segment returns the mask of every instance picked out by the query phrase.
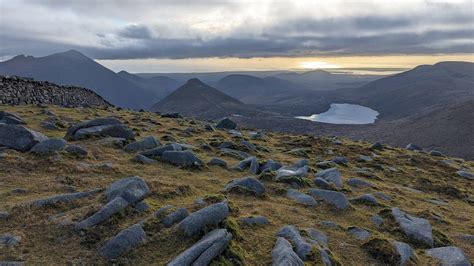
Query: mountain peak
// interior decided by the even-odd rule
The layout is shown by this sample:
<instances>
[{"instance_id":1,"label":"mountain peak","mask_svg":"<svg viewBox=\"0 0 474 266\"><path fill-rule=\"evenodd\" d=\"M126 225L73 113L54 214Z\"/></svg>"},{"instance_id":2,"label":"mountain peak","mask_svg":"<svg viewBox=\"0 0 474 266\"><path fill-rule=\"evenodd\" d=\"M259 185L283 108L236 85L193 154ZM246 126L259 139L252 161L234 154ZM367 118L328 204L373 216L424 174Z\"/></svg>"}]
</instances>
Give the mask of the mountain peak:
<instances>
[{"instance_id":1,"label":"mountain peak","mask_svg":"<svg viewBox=\"0 0 474 266\"><path fill-rule=\"evenodd\" d=\"M203 82L197 78L192 78L188 80L186 84L187 85L202 86L206 85Z\"/></svg>"},{"instance_id":2,"label":"mountain peak","mask_svg":"<svg viewBox=\"0 0 474 266\"><path fill-rule=\"evenodd\" d=\"M76 50L69 50L69 51L58 53L57 53L53 55L60 56L75 59L90 59L90 58L80 52Z\"/></svg>"}]
</instances>

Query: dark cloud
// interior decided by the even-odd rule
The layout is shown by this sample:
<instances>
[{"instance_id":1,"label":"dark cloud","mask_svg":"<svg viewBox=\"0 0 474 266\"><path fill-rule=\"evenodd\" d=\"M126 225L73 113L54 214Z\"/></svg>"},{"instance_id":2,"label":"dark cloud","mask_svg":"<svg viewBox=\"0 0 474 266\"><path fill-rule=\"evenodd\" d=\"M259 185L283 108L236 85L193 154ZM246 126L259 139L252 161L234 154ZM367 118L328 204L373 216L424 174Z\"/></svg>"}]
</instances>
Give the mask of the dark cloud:
<instances>
[{"instance_id":1,"label":"dark cloud","mask_svg":"<svg viewBox=\"0 0 474 266\"><path fill-rule=\"evenodd\" d=\"M136 39L151 39L152 37L151 33L147 26L141 25L131 24L133 25L128 25L124 28L118 32L118 35L125 38Z\"/></svg>"}]
</instances>

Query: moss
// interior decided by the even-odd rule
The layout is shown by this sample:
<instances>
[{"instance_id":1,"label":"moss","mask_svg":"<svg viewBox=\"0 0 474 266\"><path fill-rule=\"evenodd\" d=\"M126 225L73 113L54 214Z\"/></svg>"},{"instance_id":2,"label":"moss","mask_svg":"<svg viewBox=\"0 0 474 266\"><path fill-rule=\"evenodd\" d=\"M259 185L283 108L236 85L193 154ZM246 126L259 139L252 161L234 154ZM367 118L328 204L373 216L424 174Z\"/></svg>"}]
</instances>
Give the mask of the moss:
<instances>
[{"instance_id":1,"label":"moss","mask_svg":"<svg viewBox=\"0 0 474 266\"><path fill-rule=\"evenodd\" d=\"M369 254L374 258L384 264L389 265L400 265L400 257L394 246L386 239L377 237L371 239L364 243L361 247Z\"/></svg>"},{"instance_id":2,"label":"moss","mask_svg":"<svg viewBox=\"0 0 474 266\"><path fill-rule=\"evenodd\" d=\"M224 201L227 198L224 195L220 194L208 194L203 197L205 202L209 204L212 204Z\"/></svg>"},{"instance_id":3,"label":"moss","mask_svg":"<svg viewBox=\"0 0 474 266\"><path fill-rule=\"evenodd\" d=\"M452 245L452 240L447 236L443 233L438 230L433 228L432 231L433 238L434 242L434 246L437 247L449 246Z\"/></svg>"},{"instance_id":4,"label":"moss","mask_svg":"<svg viewBox=\"0 0 474 266\"><path fill-rule=\"evenodd\" d=\"M230 213L233 214L238 214L240 210L238 206L232 201L228 201L228 205Z\"/></svg>"},{"instance_id":5,"label":"moss","mask_svg":"<svg viewBox=\"0 0 474 266\"><path fill-rule=\"evenodd\" d=\"M143 225L142 227L145 232L150 236L153 235L161 230L162 226L161 222L161 218L153 217L154 218L147 219Z\"/></svg>"},{"instance_id":6,"label":"moss","mask_svg":"<svg viewBox=\"0 0 474 266\"><path fill-rule=\"evenodd\" d=\"M223 227L227 229L233 236L236 239L241 239L242 237L242 233L241 233L239 224L235 218L231 217L227 217L223 222Z\"/></svg>"},{"instance_id":7,"label":"moss","mask_svg":"<svg viewBox=\"0 0 474 266\"><path fill-rule=\"evenodd\" d=\"M266 181L272 181L274 180L276 176L276 172L274 171L265 171L261 173L258 178L261 180Z\"/></svg>"},{"instance_id":8,"label":"moss","mask_svg":"<svg viewBox=\"0 0 474 266\"><path fill-rule=\"evenodd\" d=\"M283 177L278 179L278 182L281 182L289 184L295 183L296 184L299 186L311 186L312 182L308 178L302 177L288 176L290 177Z\"/></svg>"},{"instance_id":9,"label":"moss","mask_svg":"<svg viewBox=\"0 0 474 266\"><path fill-rule=\"evenodd\" d=\"M246 253L244 249L234 240L232 240L229 244L225 251L217 258L211 262L210 266L221 266L234 265L232 266L239 265L244 265L244 259L246 255Z\"/></svg>"}]
</instances>

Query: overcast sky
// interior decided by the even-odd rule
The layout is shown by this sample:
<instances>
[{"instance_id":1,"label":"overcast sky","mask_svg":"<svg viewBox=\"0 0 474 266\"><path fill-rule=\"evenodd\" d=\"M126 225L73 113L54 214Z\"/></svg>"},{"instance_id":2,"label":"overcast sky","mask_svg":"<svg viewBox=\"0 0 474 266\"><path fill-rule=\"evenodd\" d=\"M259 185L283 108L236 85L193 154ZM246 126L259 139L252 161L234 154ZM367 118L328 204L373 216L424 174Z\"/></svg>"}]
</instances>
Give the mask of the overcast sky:
<instances>
[{"instance_id":1,"label":"overcast sky","mask_svg":"<svg viewBox=\"0 0 474 266\"><path fill-rule=\"evenodd\" d=\"M338 57L396 55L470 54L474 52L474 1L381 1L335 1L300 0L294 1L192 1L166 0L162 1L138 0L0 0L0 58L5 59L17 54L27 54L39 56L71 49L76 49L95 59L109 61L136 63L143 59L159 59L184 59L175 62L193 62L192 58L313 57Z\"/></svg>"}]
</instances>

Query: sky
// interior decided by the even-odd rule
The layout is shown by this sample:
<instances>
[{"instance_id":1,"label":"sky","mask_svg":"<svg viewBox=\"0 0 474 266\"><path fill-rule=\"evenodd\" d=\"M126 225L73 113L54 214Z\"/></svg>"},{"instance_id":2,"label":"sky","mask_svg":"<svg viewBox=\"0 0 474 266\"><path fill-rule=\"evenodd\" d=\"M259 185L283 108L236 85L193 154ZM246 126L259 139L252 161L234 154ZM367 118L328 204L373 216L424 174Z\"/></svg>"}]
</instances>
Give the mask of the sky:
<instances>
[{"instance_id":1,"label":"sky","mask_svg":"<svg viewBox=\"0 0 474 266\"><path fill-rule=\"evenodd\" d=\"M229 1L131 0L0 0L0 60L5 60L19 54L38 56L75 49L116 71L124 69L130 72L206 72L211 71L340 68L408 68L421 64L429 64L449 60L474 61L474 1L364 0L353 1L315 0L282 1L278 0Z\"/></svg>"}]
</instances>

